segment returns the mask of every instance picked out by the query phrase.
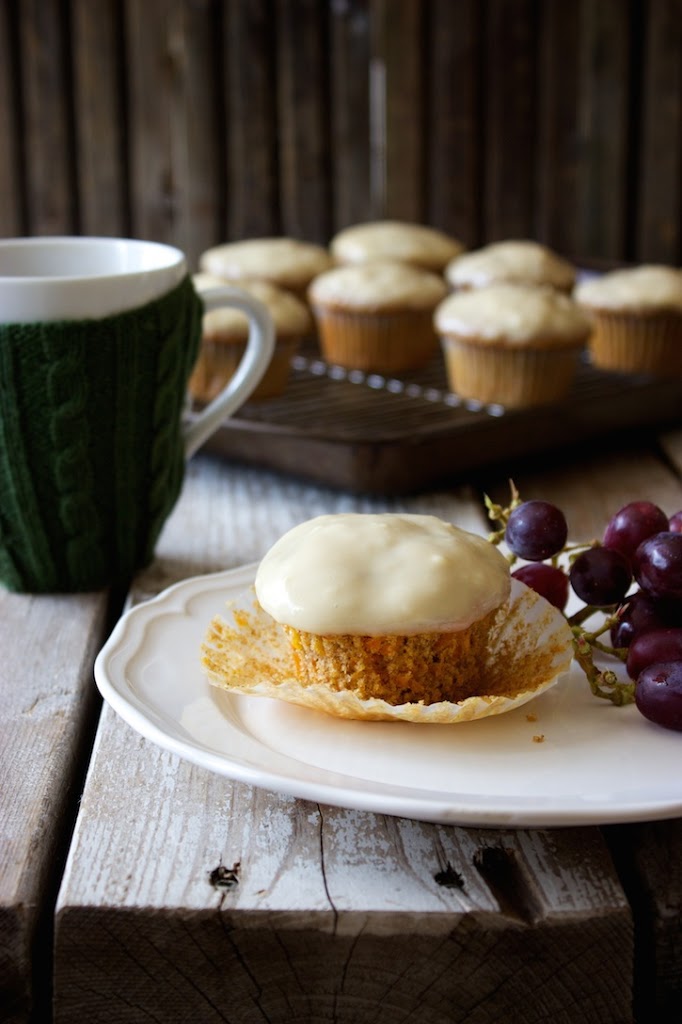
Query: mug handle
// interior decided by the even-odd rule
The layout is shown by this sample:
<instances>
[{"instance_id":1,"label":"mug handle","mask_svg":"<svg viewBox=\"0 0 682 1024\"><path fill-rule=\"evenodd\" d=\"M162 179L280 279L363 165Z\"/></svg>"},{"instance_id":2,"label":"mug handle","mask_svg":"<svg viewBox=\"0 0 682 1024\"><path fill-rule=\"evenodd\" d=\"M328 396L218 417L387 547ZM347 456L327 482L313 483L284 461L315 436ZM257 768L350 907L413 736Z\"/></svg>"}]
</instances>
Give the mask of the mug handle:
<instances>
[{"instance_id":1,"label":"mug handle","mask_svg":"<svg viewBox=\"0 0 682 1024\"><path fill-rule=\"evenodd\" d=\"M188 460L216 430L231 415L246 401L261 379L271 360L275 342L274 326L268 310L259 302L240 290L229 287L208 288L200 293L205 312L224 306L234 307L245 313L249 319L249 333L246 349L238 368L222 390L206 407L196 414L184 429L185 453Z\"/></svg>"}]
</instances>

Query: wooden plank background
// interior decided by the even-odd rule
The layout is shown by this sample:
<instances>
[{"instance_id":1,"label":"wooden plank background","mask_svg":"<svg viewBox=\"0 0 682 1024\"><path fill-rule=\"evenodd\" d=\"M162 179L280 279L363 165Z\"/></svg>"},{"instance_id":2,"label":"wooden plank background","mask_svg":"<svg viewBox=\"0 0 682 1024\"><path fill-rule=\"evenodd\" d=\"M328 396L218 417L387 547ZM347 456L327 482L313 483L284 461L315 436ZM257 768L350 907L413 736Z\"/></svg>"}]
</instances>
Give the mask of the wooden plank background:
<instances>
[{"instance_id":1,"label":"wooden plank background","mask_svg":"<svg viewBox=\"0 0 682 1024\"><path fill-rule=\"evenodd\" d=\"M172 242L186 250L193 265L202 250L223 240L282 233L322 242L346 224L386 216L432 223L474 246L503 237L534 237L578 259L681 262L682 247L682 0L397 0L97 0L0 0L0 232L7 235L53 233L124 234Z\"/></svg>"}]
</instances>

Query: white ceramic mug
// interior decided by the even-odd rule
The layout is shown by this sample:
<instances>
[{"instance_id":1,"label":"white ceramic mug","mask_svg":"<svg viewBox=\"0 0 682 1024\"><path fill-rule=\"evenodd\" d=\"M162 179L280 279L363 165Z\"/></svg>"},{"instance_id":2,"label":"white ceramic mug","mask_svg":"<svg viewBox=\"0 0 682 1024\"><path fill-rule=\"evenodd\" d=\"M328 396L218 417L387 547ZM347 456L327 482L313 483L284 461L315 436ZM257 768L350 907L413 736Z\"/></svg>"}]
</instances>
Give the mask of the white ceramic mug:
<instances>
[{"instance_id":1,"label":"white ceramic mug","mask_svg":"<svg viewBox=\"0 0 682 1024\"><path fill-rule=\"evenodd\" d=\"M267 368L274 350L274 329L268 311L252 297L231 286L215 288L199 296L193 287L183 252L171 246L137 239L75 237L0 239L0 580L11 589L36 592L86 590L108 585L126 585L132 574L151 559L157 536L180 491L186 459L249 397ZM235 306L250 319L249 339L242 361L219 395L188 424L185 419L187 384L200 346L202 313L223 306Z\"/></svg>"}]
</instances>

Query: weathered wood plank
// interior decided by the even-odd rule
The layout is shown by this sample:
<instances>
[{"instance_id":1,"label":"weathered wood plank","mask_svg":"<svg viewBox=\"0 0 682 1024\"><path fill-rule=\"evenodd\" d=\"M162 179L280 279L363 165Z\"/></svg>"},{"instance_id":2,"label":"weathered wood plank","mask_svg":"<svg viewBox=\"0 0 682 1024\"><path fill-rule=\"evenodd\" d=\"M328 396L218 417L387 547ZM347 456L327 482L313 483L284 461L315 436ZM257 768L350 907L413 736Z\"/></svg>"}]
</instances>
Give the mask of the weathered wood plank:
<instances>
[{"instance_id":1,"label":"weathered wood plank","mask_svg":"<svg viewBox=\"0 0 682 1024\"><path fill-rule=\"evenodd\" d=\"M370 39L370 0L349 0L343 4L332 4L330 9L331 119L331 178L333 209L332 233L352 224L372 220L370 158L370 88L369 83Z\"/></svg>"},{"instance_id":2,"label":"weathered wood plank","mask_svg":"<svg viewBox=\"0 0 682 1024\"><path fill-rule=\"evenodd\" d=\"M0 137L3 141L0 151L0 236L12 236L23 234L23 214L24 210L23 181L21 170L21 157L18 83L17 52L15 41L16 28L10 5L4 4L0 9Z\"/></svg>"},{"instance_id":3,"label":"weathered wood plank","mask_svg":"<svg viewBox=\"0 0 682 1024\"><path fill-rule=\"evenodd\" d=\"M187 5L183 0L154 0L144 4L129 2L126 8L126 19L129 78L131 197L132 230L136 235L177 244L187 253L191 266L196 265L198 254L214 242L220 217L221 155L218 109L215 86L217 74L212 43L217 31L212 4L205 0Z\"/></svg>"},{"instance_id":4,"label":"weathered wood plank","mask_svg":"<svg viewBox=\"0 0 682 1024\"><path fill-rule=\"evenodd\" d=\"M631 84L629 73L630 35L629 6L616 0L581 0L579 7L579 66L577 103L579 122L579 201L577 211L577 252L595 259L625 259L629 104Z\"/></svg>"},{"instance_id":5,"label":"weathered wood plank","mask_svg":"<svg viewBox=\"0 0 682 1024\"><path fill-rule=\"evenodd\" d=\"M486 98L482 124L484 136L484 163L483 167L485 204L483 232L486 240L535 237L535 181L536 125L537 114L535 88L537 68L535 5L529 0L491 0L487 3L485 77Z\"/></svg>"},{"instance_id":6,"label":"weathered wood plank","mask_svg":"<svg viewBox=\"0 0 682 1024\"><path fill-rule=\"evenodd\" d=\"M83 234L127 236L130 232L123 82L124 55L122 48L121 8L117 0L110 0L94 5L86 0L75 0L72 4L74 99L76 142L76 168L80 213L80 227Z\"/></svg>"},{"instance_id":7,"label":"weathered wood plank","mask_svg":"<svg viewBox=\"0 0 682 1024\"><path fill-rule=\"evenodd\" d=\"M0 721L0 1017L7 1022L28 1022L32 1013L45 1012L49 1003L50 977L50 914L56 895L88 749L94 732L98 702L91 673L94 657L104 638L106 595L38 597L0 592L0 690L4 704Z\"/></svg>"},{"instance_id":8,"label":"weathered wood plank","mask_svg":"<svg viewBox=\"0 0 682 1024\"><path fill-rule=\"evenodd\" d=\"M536 213L537 237L560 251L574 257L587 254L581 251L582 240L577 233L578 183L579 164L577 107L579 47L578 34L579 9L577 4L546 3L539 5L538 134L537 167L537 204Z\"/></svg>"},{"instance_id":9,"label":"weathered wood plank","mask_svg":"<svg viewBox=\"0 0 682 1024\"><path fill-rule=\"evenodd\" d=\"M643 77L642 128L639 149L639 193L636 248L639 260L660 262L678 265L682 260L682 198L680 194L682 170L682 2L678 0L650 0L646 5L646 47Z\"/></svg>"},{"instance_id":10,"label":"weathered wood plank","mask_svg":"<svg viewBox=\"0 0 682 1024\"><path fill-rule=\"evenodd\" d=\"M436 1024L468 1019L501 1020L531 999L540 1021L627 1021L630 912L598 831L504 832L444 828L378 815L319 806L232 783L213 776L149 745L105 708L58 904L56 936L56 1020L62 1024L86 1017L104 1021L150 1017L170 1022L191 1019L281 1022L327 1016L357 1024L413 1019ZM480 503L471 491L427 494L397 501L353 497L197 457L191 465L184 492L162 535L156 564L135 583L135 600L183 576L257 559L284 529L318 512L404 508L447 516L469 528L485 529ZM604 979L595 962L617 949L620 969Z\"/></svg>"},{"instance_id":11,"label":"weathered wood plank","mask_svg":"<svg viewBox=\"0 0 682 1024\"><path fill-rule=\"evenodd\" d=\"M483 164L480 127L481 94L480 89L481 31L481 5L472 0L465 0L457 5L457 16L452 18L452 6L448 0L436 0L427 6L427 100L424 117L428 156L426 210L428 221L461 240L470 248L482 243L482 195L479 187Z\"/></svg>"},{"instance_id":12,"label":"weathered wood plank","mask_svg":"<svg viewBox=\"0 0 682 1024\"><path fill-rule=\"evenodd\" d=\"M423 41L424 21L424 5L415 0L374 0L371 11L372 53L370 66L372 155L372 205L378 216L421 222L424 217L424 157L425 145L423 113L424 95Z\"/></svg>"},{"instance_id":13,"label":"weathered wood plank","mask_svg":"<svg viewBox=\"0 0 682 1024\"><path fill-rule=\"evenodd\" d=\"M21 4L19 23L19 37L24 118L23 130L25 150L24 166L29 234L70 234L78 229L78 197L74 189L74 161L72 125L68 102L70 93L65 34L68 29L62 19L63 5L57 0L27 0Z\"/></svg>"},{"instance_id":14,"label":"weathered wood plank","mask_svg":"<svg viewBox=\"0 0 682 1024\"><path fill-rule=\"evenodd\" d=\"M277 27L279 173L283 234L325 244L331 233L329 118L328 44L327 24L322 6L314 0L275 0Z\"/></svg>"},{"instance_id":15,"label":"weathered wood plank","mask_svg":"<svg viewBox=\"0 0 682 1024\"><path fill-rule=\"evenodd\" d=\"M223 46L224 62L222 87L224 128L227 150L227 168L224 219L219 237L213 241L276 235L280 233L280 221L277 162L275 70L275 40L269 0L252 0L251 4L231 3L224 6Z\"/></svg>"}]
</instances>

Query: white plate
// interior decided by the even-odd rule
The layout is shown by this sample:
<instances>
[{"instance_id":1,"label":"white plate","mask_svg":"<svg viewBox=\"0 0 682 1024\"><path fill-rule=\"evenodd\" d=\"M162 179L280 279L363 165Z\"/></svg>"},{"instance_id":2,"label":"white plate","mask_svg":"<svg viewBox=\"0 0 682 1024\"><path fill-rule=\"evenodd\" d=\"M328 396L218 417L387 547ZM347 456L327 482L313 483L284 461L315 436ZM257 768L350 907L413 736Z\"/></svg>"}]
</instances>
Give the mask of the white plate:
<instances>
[{"instance_id":1,"label":"white plate","mask_svg":"<svg viewBox=\"0 0 682 1024\"><path fill-rule=\"evenodd\" d=\"M619 708L592 696L583 676L575 666L564 679L526 705L496 717L455 725L345 721L276 700L225 693L207 683L199 662L200 646L212 616L226 612L226 602L239 597L254 581L255 565L186 580L123 615L95 662L95 679L104 698L129 725L153 742L194 763L232 779L314 801L441 823L489 827L554 827L659 819L682 815L682 735L650 724L633 706Z\"/></svg>"}]
</instances>

